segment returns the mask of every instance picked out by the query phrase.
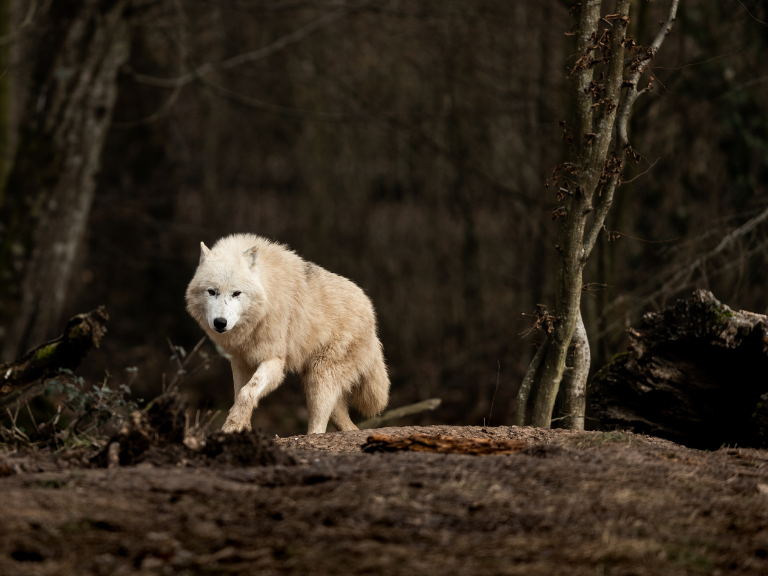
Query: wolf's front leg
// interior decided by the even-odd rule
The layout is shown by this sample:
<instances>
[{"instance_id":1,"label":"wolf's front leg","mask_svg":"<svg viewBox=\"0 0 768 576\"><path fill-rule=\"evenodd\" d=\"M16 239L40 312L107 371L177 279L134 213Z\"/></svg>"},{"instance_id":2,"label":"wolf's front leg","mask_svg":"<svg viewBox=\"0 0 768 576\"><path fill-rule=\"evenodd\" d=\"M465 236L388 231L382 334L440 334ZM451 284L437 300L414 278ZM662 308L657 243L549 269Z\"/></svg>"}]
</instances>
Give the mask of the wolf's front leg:
<instances>
[{"instance_id":1,"label":"wolf's front leg","mask_svg":"<svg viewBox=\"0 0 768 576\"><path fill-rule=\"evenodd\" d=\"M235 401L222 428L223 432L228 433L251 429L251 417L253 409L257 407L259 400L278 387L283 380L285 363L283 358L275 358L263 362L259 365L256 371L248 381L238 389L238 378L237 369L233 364L233 371L235 375L235 384L236 390Z\"/></svg>"}]
</instances>

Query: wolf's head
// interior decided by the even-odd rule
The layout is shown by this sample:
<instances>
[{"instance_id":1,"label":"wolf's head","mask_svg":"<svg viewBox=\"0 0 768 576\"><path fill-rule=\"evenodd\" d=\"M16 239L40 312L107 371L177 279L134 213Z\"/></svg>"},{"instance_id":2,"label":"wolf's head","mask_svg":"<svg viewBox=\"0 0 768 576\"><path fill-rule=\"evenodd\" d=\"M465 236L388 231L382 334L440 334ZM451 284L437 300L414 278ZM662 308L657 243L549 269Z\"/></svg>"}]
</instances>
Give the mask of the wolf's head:
<instances>
[{"instance_id":1,"label":"wolf's head","mask_svg":"<svg viewBox=\"0 0 768 576\"><path fill-rule=\"evenodd\" d=\"M187 289L186 298L188 312L210 333L223 334L234 330L251 321L258 321L262 315L266 301L266 294L260 279L258 263L258 249L254 247L244 252L238 250L234 252L218 249L216 245L212 251L201 242L201 251L199 264L195 274Z\"/></svg>"}]
</instances>

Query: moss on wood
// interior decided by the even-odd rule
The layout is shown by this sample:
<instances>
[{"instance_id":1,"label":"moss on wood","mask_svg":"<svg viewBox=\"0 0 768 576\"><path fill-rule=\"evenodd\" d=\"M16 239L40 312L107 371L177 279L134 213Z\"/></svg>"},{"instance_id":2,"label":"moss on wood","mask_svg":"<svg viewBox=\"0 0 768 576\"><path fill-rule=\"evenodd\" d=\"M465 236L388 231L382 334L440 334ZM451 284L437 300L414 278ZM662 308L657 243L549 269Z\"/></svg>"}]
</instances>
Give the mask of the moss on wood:
<instances>
[{"instance_id":1,"label":"moss on wood","mask_svg":"<svg viewBox=\"0 0 768 576\"><path fill-rule=\"evenodd\" d=\"M28 394L33 386L58 374L63 370L74 370L93 347L99 347L106 330L105 325L109 317L104 306L100 307L88 313L79 314L68 321L63 334L59 337L43 344L14 361L0 365L0 406L13 402L23 395Z\"/></svg>"},{"instance_id":2,"label":"moss on wood","mask_svg":"<svg viewBox=\"0 0 768 576\"><path fill-rule=\"evenodd\" d=\"M763 315L742 311L735 312L717 300L710 292L698 290L688 299L679 301L665 310L646 314L639 330L629 329L629 352L618 354L592 378L588 389L592 411L606 427L617 427L664 437L691 446L714 449L723 444L768 446L768 349L768 318Z\"/></svg>"}]
</instances>

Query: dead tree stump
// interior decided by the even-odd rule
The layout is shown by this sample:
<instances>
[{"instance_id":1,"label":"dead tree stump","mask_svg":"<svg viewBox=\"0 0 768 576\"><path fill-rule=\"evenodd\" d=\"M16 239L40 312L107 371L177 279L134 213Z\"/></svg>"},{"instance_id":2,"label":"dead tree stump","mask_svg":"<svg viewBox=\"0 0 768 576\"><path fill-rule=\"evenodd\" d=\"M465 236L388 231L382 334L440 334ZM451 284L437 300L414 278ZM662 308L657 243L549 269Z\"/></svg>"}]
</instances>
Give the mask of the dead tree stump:
<instances>
[{"instance_id":1,"label":"dead tree stump","mask_svg":"<svg viewBox=\"0 0 768 576\"><path fill-rule=\"evenodd\" d=\"M691 447L714 449L724 445L768 447L768 316L744 311L734 311L720 302L709 291L697 290L692 297L662 311L644 314L640 330L629 329L630 344L629 351L616 356L592 378L588 390L590 408L604 428L616 427L666 438Z\"/></svg>"}]
</instances>

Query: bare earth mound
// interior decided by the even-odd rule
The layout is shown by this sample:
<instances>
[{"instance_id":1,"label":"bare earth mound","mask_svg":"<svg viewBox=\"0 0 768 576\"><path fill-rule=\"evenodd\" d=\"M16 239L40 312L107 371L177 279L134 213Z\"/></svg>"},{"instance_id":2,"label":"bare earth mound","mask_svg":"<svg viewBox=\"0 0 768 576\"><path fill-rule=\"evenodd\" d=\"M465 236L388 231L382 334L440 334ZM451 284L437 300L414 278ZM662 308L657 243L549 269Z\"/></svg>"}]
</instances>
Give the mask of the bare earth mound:
<instances>
[{"instance_id":1,"label":"bare earth mound","mask_svg":"<svg viewBox=\"0 0 768 576\"><path fill-rule=\"evenodd\" d=\"M728 449L705 453L651 437L615 432L580 432L510 427L489 428L436 426L383 429L277 439L290 455L280 464L250 466L217 457L184 458L174 465L144 463L106 470L87 467L87 455L0 454L0 574L172 574L221 573L244 574L603 574L768 574L768 451ZM528 446L516 454L477 456L415 452L364 454L359 448L372 433L388 436L430 435L524 441Z\"/></svg>"}]
</instances>

